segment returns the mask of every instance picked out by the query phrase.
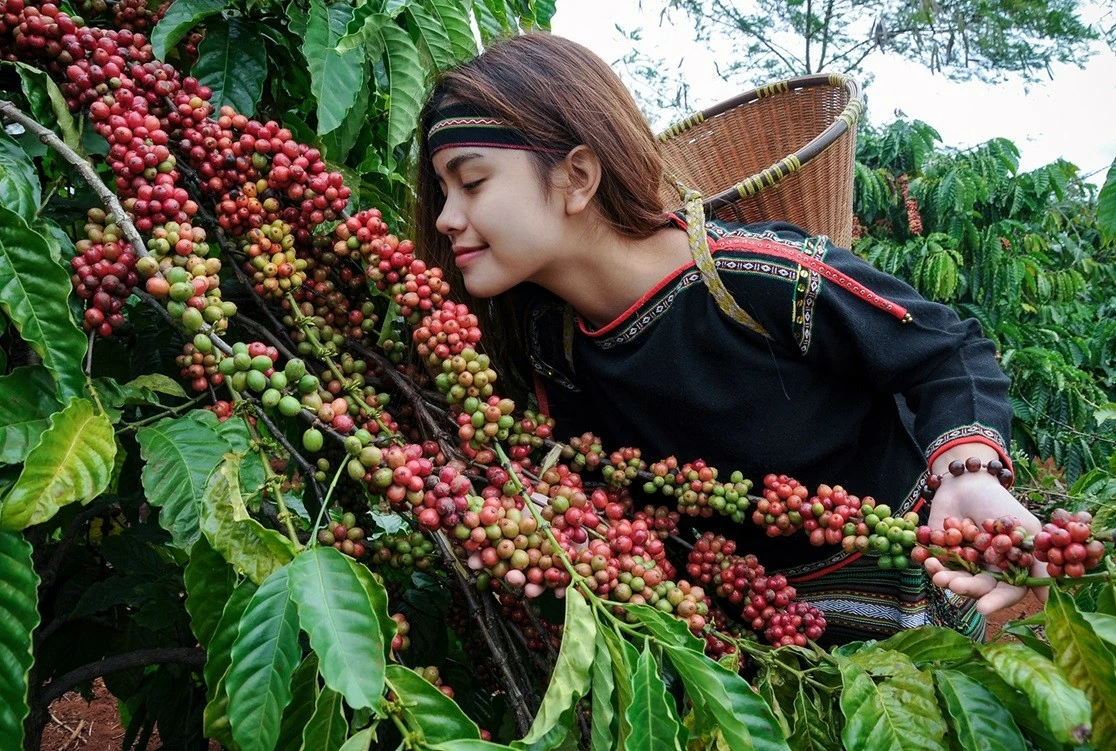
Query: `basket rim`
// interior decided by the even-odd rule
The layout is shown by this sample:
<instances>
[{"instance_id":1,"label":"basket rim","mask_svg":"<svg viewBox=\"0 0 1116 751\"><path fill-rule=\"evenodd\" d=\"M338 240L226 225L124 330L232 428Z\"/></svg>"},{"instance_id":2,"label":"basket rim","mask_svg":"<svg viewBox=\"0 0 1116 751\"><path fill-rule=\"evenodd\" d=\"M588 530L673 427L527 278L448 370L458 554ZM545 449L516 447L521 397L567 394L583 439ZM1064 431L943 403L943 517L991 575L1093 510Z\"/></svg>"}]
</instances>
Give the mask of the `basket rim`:
<instances>
[{"instance_id":1,"label":"basket rim","mask_svg":"<svg viewBox=\"0 0 1116 751\"><path fill-rule=\"evenodd\" d=\"M699 124L759 99L769 98L808 88L829 87L843 87L850 97L848 103L835 120L813 139L791 154L725 190L704 200L706 210L752 196L766 188L773 187L786 177L800 169L823 152L857 124L864 109L863 89L855 79L841 74L814 74L785 79L746 91L739 95L712 106L676 123L658 135L658 139L665 143L673 140Z\"/></svg>"}]
</instances>

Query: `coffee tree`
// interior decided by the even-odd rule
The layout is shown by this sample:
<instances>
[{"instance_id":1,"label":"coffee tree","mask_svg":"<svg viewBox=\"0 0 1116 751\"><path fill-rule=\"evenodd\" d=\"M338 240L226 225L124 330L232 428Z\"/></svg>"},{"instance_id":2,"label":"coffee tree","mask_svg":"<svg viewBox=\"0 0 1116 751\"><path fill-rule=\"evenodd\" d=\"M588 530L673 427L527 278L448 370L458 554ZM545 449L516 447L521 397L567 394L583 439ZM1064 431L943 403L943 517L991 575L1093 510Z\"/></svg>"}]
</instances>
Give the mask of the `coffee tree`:
<instances>
[{"instance_id":1,"label":"coffee tree","mask_svg":"<svg viewBox=\"0 0 1116 751\"><path fill-rule=\"evenodd\" d=\"M644 457L638 447L605 447L592 433L568 437L544 414L505 396L474 316L399 230L416 109L426 74L477 52L471 25L485 38L548 23L553 5L502 0L238 5L182 0L155 9L138 2L54 4L0 0L4 135L0 139L0 300L3 312L0 418L1 740L4 748L37 748L50 701L99 677L120 701L125 748L146 747L156 732L167 747L270 749L839 748L1107 748L1116 734L1116 597L1107 556L1113 533L1086 511L1055 511L1043 532L1030 539L1010 520L951 520L939 531L837 483L809 488L782 474L753 479L692 457ZM1013 583L1052 587L1046 612L1007 628L1019 641L982 645L938 627L825 650L825 613L798 598L793 583L713 533L689 540L677 533L681 514L760 525L773 537L802 534L891 568L915 567L932 555L954 566L995 565ZM867 223L890 210L882 198L858 208ZM1030 579L1032 557L1048 561L1056 578ZM949 471L989 471L1008 483L1011 473L997 462ZM917 278L937 285L945 267Z\"/></svg>"}]
</instances>

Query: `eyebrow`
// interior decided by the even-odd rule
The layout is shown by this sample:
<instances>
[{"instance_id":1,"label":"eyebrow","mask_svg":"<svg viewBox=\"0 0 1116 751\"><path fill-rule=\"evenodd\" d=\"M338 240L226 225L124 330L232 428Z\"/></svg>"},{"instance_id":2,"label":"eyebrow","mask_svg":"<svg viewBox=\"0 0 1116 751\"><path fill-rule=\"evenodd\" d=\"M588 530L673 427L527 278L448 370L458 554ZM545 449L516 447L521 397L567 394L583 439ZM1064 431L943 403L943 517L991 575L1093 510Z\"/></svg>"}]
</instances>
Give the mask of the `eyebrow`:
<instances>
[{"instance_id":1,"label":"eyebrow","mask_svg":"<svg viewBox=\"0 0 1116 751\"><path fill-rule=\"evenodd\" d=\"M445 170L446 174L452 174L457 172L463 163L470 160L478 158L483 158L483 154L476 152L468 152L454 157L447 162Z\"/></svg>"}]
</instances>

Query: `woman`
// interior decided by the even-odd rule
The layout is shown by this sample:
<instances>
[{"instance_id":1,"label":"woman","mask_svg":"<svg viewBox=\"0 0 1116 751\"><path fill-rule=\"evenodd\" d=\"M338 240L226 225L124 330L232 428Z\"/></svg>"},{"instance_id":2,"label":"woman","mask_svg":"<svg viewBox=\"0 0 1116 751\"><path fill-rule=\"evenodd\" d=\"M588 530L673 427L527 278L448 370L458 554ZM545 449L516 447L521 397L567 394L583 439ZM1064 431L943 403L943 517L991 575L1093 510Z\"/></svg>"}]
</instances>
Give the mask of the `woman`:
<instances>
[{"instance_id":1,"label":"woman","mask_svg":"<svg viewBox=\"0 0 1116 751\"><path fill-rule=\"evenodd\" d=\"M788 224L690 226L684 213L668 214L658 193L665 169L656 140L626 89L604 61L570 40L533 33L508 40L440 77L422 113L417 230L421 252L444 269L481 320L487 347L502 369L530 373L541 408L555 417L564 436L591 429L611 447L637 446L650 461L672 455L758 478L769 472L790 474L810 487L833 482L906 512L917 506L920 485L929 471L946 476L925 516L938 528L947 516L1017 516L1035 533L1040 525L990 472L945 473L950 461L977 458L1010 482L1008 383L976 321L965 321L851 254ZM880 571L873 560L808 545L804 535L771 539L757 526L715 518L698 523L735 538L769 569L785 572L803 599L825 610L831 640L881 637L908 627L940 622L979 638L984 614L1018 601L1025 591L926 563L937 584L978 600L962 600L930 585L923 570Z\"/></svg>"}]
</instances>

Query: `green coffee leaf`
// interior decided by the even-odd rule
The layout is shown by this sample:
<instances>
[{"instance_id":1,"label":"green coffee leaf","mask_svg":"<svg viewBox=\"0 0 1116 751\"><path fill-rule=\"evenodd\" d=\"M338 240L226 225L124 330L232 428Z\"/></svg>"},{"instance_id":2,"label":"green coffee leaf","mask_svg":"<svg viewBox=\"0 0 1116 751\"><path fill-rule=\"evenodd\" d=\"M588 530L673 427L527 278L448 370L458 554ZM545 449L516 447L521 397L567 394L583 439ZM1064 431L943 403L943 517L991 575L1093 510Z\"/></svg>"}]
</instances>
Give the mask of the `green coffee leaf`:
<instances>
[{"instance_id":1,"label":"green coffee leaf","mask_svg":"<svg viewBox=\"0 0 1116 751\"><path fill-rule=\"evenodd\" d=\"M965 674L950 670L938 670L933 673L936 686L946 708L946 716L953 734L961 747L967 751L1011 751L1025 747L1023 736L1008 711L989 690Z\"/></svg>"},{"instance_id":2,"label":"green coffee leaf","mask_svg":"<svg viewBox=\"0 0 1116 751\"><path fill-rule=\"evenodd\" d=\"M780 727L766 702L738 674L733 673L701 654L675 646L663 646L664 650L677 670L694 705L694 712L700 728L717 728L723 736L728 748L741 751L784 751L788 749Z\"/></svg>"},{"instance_id":3,"label":"green coffee leaf","mask_svg":"<svg viewBox=\"0 0 1116 751\"><path fill-rule=\"evenodd\" d=\"M61 409L62 405L56 395L56 386L49 370L41 365L19 367L7 376L0 376L0 394L5 395L0 401L0 464L13 464L23 462L32 449L39 441L42 434L50 425L50 416Z\"/></svg>"},{"instance_id":4,"label":"green coffee leaf","mask_svg":"<svg viewBox=\"0 0 1116 751\"><path fill-rule=\"evenodd\" d=\"M16 482L0 506L0 526L9 529L20 529L49 520L63 506L76 501L88 503L107 487L111 475L116 448L112 426L107 416L94 413L93 405L89 401L74 398L63 411L52 415L49 428L41 434L39 443L32 449Z\"/></svg>"},{"instance_id":5,"label":"green coffee leaf","mask_svg":"<svg viewBox=\"0 0 1116 751\"><path fill-rule=\"evenodd\" d=\"M344 705L341 694L327 687L318 694L313 713L304 730L302 737L302 747L308 751L338 751L344 742L349 730L348 724L344 711Z\"/></svg>"},{"instance_id":6,"label":"green coffee leaf","mask_svg":"<svg viewBox=\"0 0 1116 751\"><path fill-rule=\"evenodd\" d=\"M190 72L201 84L212 88L211 105L218 110L225 105L230 105L240 113L250 117L255 111L261 96L268 69L266 49L254 21L242 16L227 19L213 18L206 25L206 34L198 48L198 58Z\"/></svg>"},{"instance_id":7,"label":"green coffee leaf","mask_svg":"<svg viewBox=\"0 0 1116 751\"><path fill-rule=\"evenodd\" d=\"M617 742L620 749L631 734L631 727L623 710L634 701L633 683L635 670L638 662L638 654L631 644L609 628L598 629L606 647L611 661L616 695L620 710L617 714L618 726Z\"/></svg>"},{"instance_id":8,"label":"green coffee leaf","mask_svg":"<svg viewBox=\"0 0 1116 751\"><path fill-rule=\"evenodd\" d=\"M527 751L546 751L559 745L569 732L574 720L577 701L588 692L590 684L590 671L595 653L597 626L596 619L588 600L572 585L566 591L565 627L561 645L548 688L531 728L523 739L514 742L513 747Z\"/></svg>"},{"instance_id":9,"label":"green coffee leaf","mask_svg":"<svg viewBox=\"0 0 1116 751\"><path fill-rule=\"evenodd\" d=\"M1063 743L1079 743L1089 733L1090 719L1089 701L1084 692L1073 686L1051 661L1020 644L1000 642L984 649L984 658L1007 684L1026 696L1042 724L1050 729L1056 738Z\"/></svg>"},{"instance_id":10,"label":"green coffee leaf","mask_svg":"<svg viewBox=\"0 0 1116 751\"><path fill-rule=\"evenodd\" d=\"M873 651L861 653L851 658L838 660L844 685L839 703L846 722L841 737L846 747L870 751L919 749L923 751L949 751L946 742L947 727L939 709L930 676L919 671L906 655L897 652Z\"/></svg>"},{"instance_id":11,"label":"green coffee leaf","mask_svg":"<svg viewBox=\"0 0 1116 751\"><path fill-rule=\"evenodd\" d=\"M456 740L446 742L430 747L434 751L513 751L511 747L506 746L486 741L478 740Z\"/></svg>"},{"instance_id":12,"label":"green coffee leaf","mask_svg":"<svg viewBox=\"0 0 1116 751\"><path fill-rule=\"evenodd\" d=\"M411 136L415 129L425 92L424 74L418 50L406 32L398 26L389 23L384 25L378 33L382 39L389 82L390 107L388 113L387 144L389 148L405 143Z\"/></svg>"},{"instance_id":13,"label":"green coffee leaf","mask_svg":"<svg viewBox=\"0 0 1116 751\"><path fill-rule=\"evenodd\" d=\"M469 18L469 14L462 0L424 0L424 6L439 19L448 36L455 59L460 61L467 60L476 55L478 50Z\"/></svg>"},{"instance_id":14,"label":"green coffee leaf","mask_svg":"<svg viewBox=\"0 0 1116 751\"><path fill-rule=\"evenodd\" d=\"M415 41L430 59L435 70L442 71L452 67L456 61L448 33L442 25L440 18L421 5L415 4L410 4L405 11L409 19L408 26L411 30Z\"/></svg>"},{"instance_id":15,"label":"green coffee leaf","mask_svg":"<svg viewBox=\"0 0 1116 751\"><path fill-rule=\"evenodd\" d=\"M15 325L21 336L39 356L58 384L58 392L63 400L84 394L85 378L81 365L87 346L86 337L71 316L68 302L71 290L70 274L50 258L50 245L44 237L30 228L18 214L0 205L0 308Z\"/></svg>"},{"instance_id":16,"label":"green coffee leaf","mask_svg":"<svg viewBox=\"0 0 1116 751\"><path fill-rule=\"evenodd\" d=\"M633 679L633 700L626 710L627 720L632 729L625 748L634 751L658 751L662 749L672 749L683 751L678 739L681 723L674 709L673 700L668 694L664 683L659 674L658 665L646 646L639 658Z\"/></svg>"},{"instance_id":17,"label":"green coffee leaf","mask_svg":"<svg viewBox=\"0 0 1116 751\"><path fill-rule=\"evenodd\" d=\"M683 620L646 605L633 605L626 607L626 611L638 619L659 642L665 644L670 644L697 652L704 652L705 642L693 634Z\"/></svg>"},{"instance_id":18,"label":"green coffee leaf","mask_svg":"<svg viewBox=\"0 0 1116 751\"><path fill-rule=\"evenodd\" d=\"M387 613L387 593L367 569L331 547L316 547L297 556L291 568L291 585L302 629L308 633L311 647L319 657L321 673L328 686L342 694L353 709L378 707L384 684L386 664L386 648L395 632L395 623Z\"/></svg>"},{"instance_id":19,"label":"green coffee leaf","mask_svg":"<svg viewBox=\"0 0 1116 751\"><path fill-rule=\"evenodd\" d=\"M0 128L0 204L17 214L29 225L34 223L41 199L40 185L35 166L31 159L24 151L4 130Z\"/></svg>"},{"instance_id":20,"label":"green coffee leaf","mask_svg":"<svg viewBox=\"0 0 1116 751\"><path fill-rule=\"evenodd\" d=\"M176 546L188 551L200 536L200 515L201 501L211 474L231 447L219 434L217 416L207 410L194 410L181 417L164 419L137 432L137 438L145 465L141 477L148 503L160 507L159 524L170 533Z\"/></svg>"},{"instance_id":21,"label":"green coffee leaf","mask_svg":"<svg viewBox=\"0 0 1116 751\"><path fill-rule=\"evenodd\" d=\"M978 645L972 640L951 629L940 627L924 627L902 631L873 647L875 649L897 651L905 654L917 665L932 662L938 663L959 661L971 659Z\"/></svg>"},{"instance_id":22,"label":"green coffee leaf","mask_svg":"<svg viewBox=\"0 0 1116 751\"><path fill-rule=\"evenodd\" d=\"M202 498L200 514L200 528L211 544L237 570L257 584L261 584L275 571L290 563L295 553L294 544L281 533L265 527L249 515L241 494L239 483L240 454L229 453L211 477Z\"/></svg>"},{"instance_id":23,"label":"green coffee leaf","mask_svg":"<svg viewBox=\"0 0 1116 751\"><path fill-rule=\"evenodd\" d=\"M356 47L341 51L336 46L345 33L345 28L353 13L352 7L342 3L327 6L322 0L311 0L309 18L302 48L311 75L311 92L317 103L317 133L321 135L330 132L339 126L356 101L360 87L368 85L365 73L365 60L362 50Z\"/></svg>"},{"instance_id":24,"label":"green coffee leaf","mask_svg":"<svg viewBox=\"0 0 1116 751\"><path fill-rule=\"evenodd\" d=\"M467 717L458 705L415 671L401 665L389 665L386 672L387 680L398 699L403 704L408 726L420 728L427 743L434 744L457 739L480 738L479 727Z\"/></svg>"},{"instance_id":25,"label":"green coffee leaf","mask_svg":"<svg viewBox=\"0 0 1116 751\"><path fill-rule=\"evenodd\" d=\"M590 739L592 751L611 751L617 734L616 713L614 698L615 686L611 655L603 634L599 632L596 644L595 655L591 670L591 692L592 706Z\"/></svg>"},{"instance_id":26,"label":"green coffee leaf","mask_svg":"<svg viewBox=\"0 0 1116 751\"><path fill-rule=\"evenodd\" d=\"M185 605L191 620L191 628L202 648L208 647L227 603L236 585L236 575L232 568L204 537L199 537L190 551L190 558L183 572L183 579L187 595Z\"/></svg>"},{"instance_id":27,"label":"green coffee leaf","mask_svg":"<svg viewBox=\"0 0 1116 751\"><path fill-rule=\"evenodd\" d=\"M1116 238L1116 161L1115 159L1107 174L1105 182L1098 196L1097 211L1097 224L1104 234L1111 238Z\"/></svg>"},{"instance_id":28,"label":"green coffee leaf","mask_svg":"<svg viewBox=\"0 0 1116 751\"><path fill-rule=\"evenodd\" d=\"M275 751L301 751L303 742L303 733L313 714L319 693L318 658L312 651L303 660L292 676L290 688L291 700L284 711L281 721Z\"/></svg>"},{"instance_id":29,"label":"green coffee leaf","mask_svg":"<svg viewBox=\"0 0 1116 751\"><path fill-rule=\"evenodd\" d=\"M1047 634L1055 654L1055 661L1070 683L1085 693L1092 708L1093 733L1090 740L1096 748L1111 748L1116 746L1116 657L1078 610L1071 595L1052 587L1046 608L1047 618Z\"/></svg>"},{"instance_id":30,"label":"green coffee leaf","mask_svg":"<svg viewBox=\"0 0 1116 751\"><path fill-rule=\"evenodd\" d=\"M833 725L829 700L821 703L813 691L808 691L800 687L793 700L793 730L788 739L790 746L797 751L840 751L841 745L838 740L829 735L829 730Z\"/></svg>"},{"instance_id":31,"label":"green coffee leaf","mask_svg":"<svg viewBox=\"0 0 1116 751\"><path fill-rule=\"evenodd\" d=\"M371 743L376 738L375 726L360 731L348 739L344 744L339 751L369 751Z\"/></svg>"},{"instance_id":32,"label":"green coffee leaf","mask_svg":"<svg viewBox=\"0 0 1116 751\"><path fill-rule=\"evenodd\" d=\"M66 101L58 86L45 71L28 64L20 62L4 62L3 65L14 66L20 77L22 90L30 106L33 119L40 123L57 131L66 145L78 152L82 153L82 143Z\"/></svg>"},{"instance_id":33,"label":"green coffee leaf","mask_svg":"<svg viewBox=\"0 0 1116 751\"><path fill-rule=\"evenodd\" d=\"M237 636L232 646L230 668L225 680L229 698L228 711L234 740L242 751L272 751L277 740L283 711L291 699L290 678L301 658L298 618L295 605L291 598L289 583L289 567L283 567L272 573L254 594L241 618Z\"/></svg>"},{"instance_id":34,"label":"green coffee leaf","mask_svg":"<svg viewBox=\"0 0 1116 751\"><path fill-rule=\"evenodd\" d=\"M124 385L125 389L147 390L185 399L187 395L182 386L176 381L168 376L158 373L140 375Z\"/></svg>"},{"instance_id":35,"label":"green coffee leaf","mask_svg":"<svg viewBox=\"0 0 1116 751\"><path fill-rule=\"evenodd\" d=\"M207 659L203 674L207 688L207 703L203 716L203 728L205 735L218 741L224 746L235 748L228 716L228 695L225 689L225 678L230 668L232 646L237 636L241 617L258 588L251 581L243 581L236 588L225 605L220 619L212 635L207 650Z\"/></svg>"},{"instance_id":36,"label":"green coffee leaf","mask_svg":"<svg viewBox=\"0 0 1116 751\"><path fill-rule=\"evenodd\" d=\"M19 532L0 530L0 662L4 667L0 672L0 749L22 749L24 741L23 722L28 713L29 671L34 661L32 650L32 634L40 622L37 595L39 580L33 566L32 547Z\"/></svg>"},{"instance_id":37,"label":"green coffee leaf","mask_svg":"<svg viewBox=\"0 0 1116 751\"><path fill-rule=\"evenodd\" d=\"M1065 745L1055 739L1025 695L1008 684L984 660L976 660L956 666L953 670L969 677L990 691L1003 706L1008 710L1016 724L1023 732L1028 741L1041 751L1063 751Z\"/></svg>"},{"instance_id":38,"label":"green coffee leaf","mask_svg":"<svg viewBox=\"0 0 1116 751\"><path fill-rule=\"evenodd\" d=\"M152 31L150 37L153 53L158 60L165 61L168 52L204 18L223 11L227 4L227 0L176 0L169 7L165 14Z\"/></svg>"}]
</instances>

